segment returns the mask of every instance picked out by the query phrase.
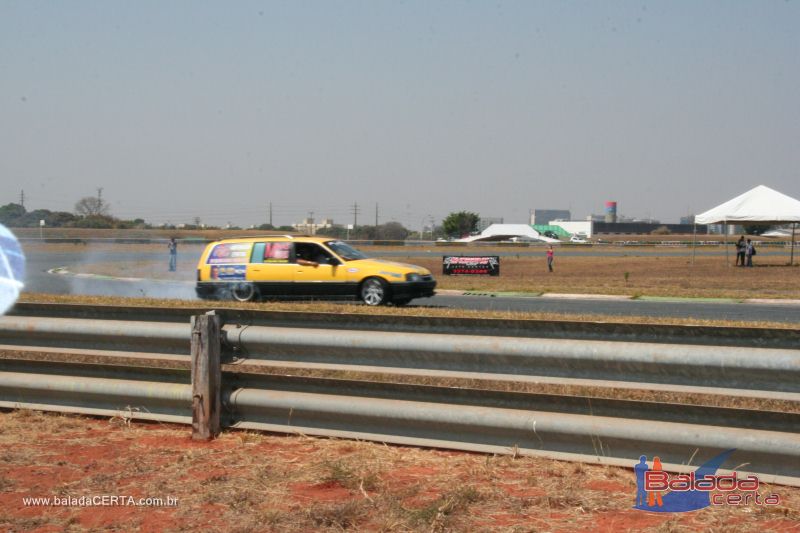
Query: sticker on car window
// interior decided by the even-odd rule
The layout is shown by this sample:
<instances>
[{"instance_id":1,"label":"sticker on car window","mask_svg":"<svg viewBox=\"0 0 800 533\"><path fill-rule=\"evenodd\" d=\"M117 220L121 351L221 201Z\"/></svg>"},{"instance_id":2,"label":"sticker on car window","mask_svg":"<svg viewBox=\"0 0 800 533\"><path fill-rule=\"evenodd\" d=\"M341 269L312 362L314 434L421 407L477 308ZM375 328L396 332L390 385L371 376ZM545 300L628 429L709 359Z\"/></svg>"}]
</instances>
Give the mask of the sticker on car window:
<instances>
[{"instance_id":1,"label":"sticker on car window","mask_svg":"<svg viewBox=\"0 0 800 533\"><path fill-rule=\"evenodd\" d=\"M224 243L214 247L207 261L208 264L218 264L247 263L253 243Z\"/></svg>"},{"instance_id":2,"label":"sticker on car window","mask_svg":"<svg viewBox=\"0 0 800 533\"><path fill-rule=\"evenodd\" d=\"M276 263L274 262L286 263L289 261L290 253L290 243L286 242L279 242L269 243L265 243L263 261L265 262Z\"/></svg>"}]
</instances>

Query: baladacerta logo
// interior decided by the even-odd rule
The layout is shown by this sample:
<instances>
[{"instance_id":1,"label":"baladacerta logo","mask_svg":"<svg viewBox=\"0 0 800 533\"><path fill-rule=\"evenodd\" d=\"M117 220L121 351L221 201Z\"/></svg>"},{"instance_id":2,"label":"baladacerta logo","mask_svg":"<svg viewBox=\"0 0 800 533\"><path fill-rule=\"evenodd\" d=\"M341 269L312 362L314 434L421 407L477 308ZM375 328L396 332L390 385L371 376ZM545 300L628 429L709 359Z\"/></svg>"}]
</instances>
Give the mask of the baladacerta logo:
<instances>
[{"instance_id":1,"label":"baladacerta logo","mask_svg":"<svg viewBox=\"0 0 800 533\"><path fill-rule=\"evenodd\" d=\"M634 467L637 485L636 504L634 508L645 511L665 513L670 512L686 512L698 510L714 505L777 505L781 502L778 494L762 496L759 491L760 482L757 476L751 475L741 478L734 472L729 475L716 475L717 470L735 450L730 449L714 457L689 474L671 474L663 470L659 457L653 457L652 466L648 464L646 455L642 455Z\"/></svg>"}]
</instances>

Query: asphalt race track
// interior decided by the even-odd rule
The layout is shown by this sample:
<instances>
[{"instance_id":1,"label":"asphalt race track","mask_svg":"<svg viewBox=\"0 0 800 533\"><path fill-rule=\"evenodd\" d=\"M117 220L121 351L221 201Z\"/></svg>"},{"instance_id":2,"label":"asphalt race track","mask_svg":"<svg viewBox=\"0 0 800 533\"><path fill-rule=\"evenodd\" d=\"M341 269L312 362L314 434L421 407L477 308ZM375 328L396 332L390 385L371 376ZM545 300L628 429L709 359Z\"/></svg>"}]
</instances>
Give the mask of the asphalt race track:
<instances>
[{"instance_id":1,"label":"asphalt race track","mask_svg":"<svg viewBox=\"0 0 800 533\"><path fill-rule=\"evenodd\" d=\"M473 296L458 296L441 295L431 298L414 300L411 305L482 310L545 312L572 314L595 314L619 316L644 316L796 323L800 321L800 306L791 305L719 303L674 301L598 300ZM87 263L87 259L73 253L38 252L28 254L26 291L44 293L188 299L195 299L194 282L150 281L139 282L97 279L85 279L49 274L47 270L60 266L68 267ZM91 262L105 262L164 258L166 267L166 254L101 253L92 255ZM196 262L197 253L190 250L179 255L179 262Z\"/></svg>"},{"instance_id":2,"label":"asphalt race track","mask_svg":"<svg viewBox=\"0 0 800 533\"><path fill-rule=\"evenodd\" d=\"M800 306L724 303L688 302L664 302L625 300L612 301L571 299L487 297L475 296L435 296L434 298L414 300L411 304L470 309L487 309L507 311L549 312L569 314L596 314L618 316L638 316L690 318L724 320L759 321L767 321L793 323L800 321Z\"/></svg>"}]
</instances>

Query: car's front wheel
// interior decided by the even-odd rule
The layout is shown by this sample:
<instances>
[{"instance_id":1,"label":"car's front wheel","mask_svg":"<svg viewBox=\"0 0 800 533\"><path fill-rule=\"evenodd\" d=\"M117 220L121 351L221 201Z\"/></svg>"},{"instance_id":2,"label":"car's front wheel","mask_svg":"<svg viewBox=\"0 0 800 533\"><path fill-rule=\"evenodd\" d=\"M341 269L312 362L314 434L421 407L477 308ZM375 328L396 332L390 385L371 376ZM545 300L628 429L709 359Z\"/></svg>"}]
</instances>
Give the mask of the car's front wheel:
<instances>
[{"instance_id":1,"label":"car's front wheel","mask_svg":"<svg viewBox=\"0 0 800 533\"><path fill-rule=\"evenodd\" d=\"M231 293L233 299L241 302L245 302L252 301L256 299L257 293L255 286L251 283L238 283L233 286Z\"/></svg>"},{"instance_id":2,"label":"car's front wheel","mask_svg":"<svg viewBox=\"0 0 800 533\"><path fill-rule=\"evenodd\" d=\"M362 284L360 292L360 297L365 304L372 306L378 306L387 303L389 290L386 282L379 278L367 278Z\"/></svg>"}]
</instances>

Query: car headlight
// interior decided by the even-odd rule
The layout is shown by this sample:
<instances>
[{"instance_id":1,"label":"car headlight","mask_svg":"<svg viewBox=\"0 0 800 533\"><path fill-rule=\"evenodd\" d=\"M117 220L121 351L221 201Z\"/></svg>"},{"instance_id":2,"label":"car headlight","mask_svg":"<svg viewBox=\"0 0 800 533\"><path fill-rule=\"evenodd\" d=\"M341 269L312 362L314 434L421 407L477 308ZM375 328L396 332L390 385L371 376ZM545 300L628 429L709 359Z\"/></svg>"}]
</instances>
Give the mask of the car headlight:
<instances>
[{"instance_id":1,"label":"car headlight","mask_svg":"<svg viewBox=\"0 0 800 533\"><path fill-rule=\"evenodd\" d=\"M417 282L422 281L422 277L419 274L415 273L409 273L407 274L406 275L406 281L411 282Z\"/></svg>"}]
</instances>

